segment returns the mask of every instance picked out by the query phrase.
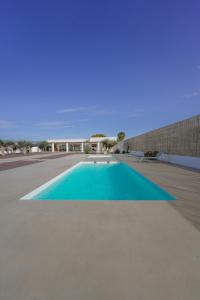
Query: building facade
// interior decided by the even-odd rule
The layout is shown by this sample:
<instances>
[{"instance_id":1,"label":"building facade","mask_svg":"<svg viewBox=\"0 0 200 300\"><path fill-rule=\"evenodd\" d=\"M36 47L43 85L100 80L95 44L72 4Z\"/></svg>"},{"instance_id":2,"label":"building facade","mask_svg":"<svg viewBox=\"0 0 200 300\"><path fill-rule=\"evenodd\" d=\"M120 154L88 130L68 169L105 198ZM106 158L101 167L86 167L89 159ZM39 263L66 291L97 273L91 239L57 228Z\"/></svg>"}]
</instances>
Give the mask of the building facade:
<instances>
[{"instance_id":1,"label":"building facade","mask_svg":"<svg viewBox=\"0 0 200 300\"><path fill-rule=\"evenodd\" d=\"M118 137L92 137L88 139L52 139L47 141L49 145L50 149L50 151L55 152L85 152L86 149L89 149L91 153L103 153L105 150L103 143L105 140L109 140L116 141Z\"/></svg>"}]
</instances>

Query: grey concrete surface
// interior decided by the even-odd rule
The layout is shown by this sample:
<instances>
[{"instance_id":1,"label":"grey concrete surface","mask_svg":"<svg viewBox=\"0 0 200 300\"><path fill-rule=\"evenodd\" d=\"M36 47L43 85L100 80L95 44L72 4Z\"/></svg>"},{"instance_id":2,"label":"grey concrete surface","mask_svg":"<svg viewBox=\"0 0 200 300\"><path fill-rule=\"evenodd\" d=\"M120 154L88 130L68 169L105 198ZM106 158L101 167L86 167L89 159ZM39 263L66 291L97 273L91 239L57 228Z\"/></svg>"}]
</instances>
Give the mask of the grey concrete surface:
<instances>
[{"instance_id":1,"label":"grey concrete surface","mask_svg":"<svg viewBox=\"0 0 200 300\"><path fill-rule=\"evenodd\" d=\"M66 153L62 152L53 152L55 153L49 152L44 152L40 153L36 153L25 155L21 155L17 156L13 155L14 156L10 155L0 156L0 163L9 162L11 162L17 160L31 160L40 159L47 156L54 156L61 155L61 156Z\"/></svg>"},{"instance_id":2,"label":"grey concrete surface","mask_svg":"<svg viewBox=\"0 0 200 300\"><path fill-rule=\"evenodd\" d=\"M168 164L157 161L152 161L138 162L136 158L124 155L117 155L118 159L124 161L150 179L177 197L178 200L167 202L175 208L187 219L200 231L200 172L196 170L180 167L176 165Z\"/></svg>"},{"instance_id":3,"label":"grey concrete surface","mask_svg":"<svg viewBox=\"0 0 200 300\"><path fill-rule=\"evenodd\" d=\"M200 300L200 234L198 230L167 202L163 201L68 201L20 201L19 198L84 158L84 155L75 155L53 160L46 160L40 163L1 172L0 177L0 299L5 300L86 300L131 300L135 299L140 300ZM156 171L152 171L155 178L163 184L162 179L163 166ZM172 168L167 177L172 178L175 185L176 178ZM150 174L149 165L145 164L141 168ZM194 196L191 190L190 198ZM178 197L178 190L174 191Z\"/></svg>"}]
</instances>

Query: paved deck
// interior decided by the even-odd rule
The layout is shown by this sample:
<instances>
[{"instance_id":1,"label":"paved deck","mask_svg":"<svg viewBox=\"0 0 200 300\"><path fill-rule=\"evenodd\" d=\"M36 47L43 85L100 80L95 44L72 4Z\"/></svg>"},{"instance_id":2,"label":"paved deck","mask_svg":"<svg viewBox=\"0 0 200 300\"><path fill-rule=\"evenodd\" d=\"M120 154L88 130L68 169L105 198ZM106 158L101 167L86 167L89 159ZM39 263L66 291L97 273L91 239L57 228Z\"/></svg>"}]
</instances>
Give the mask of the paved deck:
<instances>
[{"instance_id":1,"label":"paved deck","mask_svg":"<svg viewBox=\"0 0 200 300\"><path fill-rule=\"evenodd\" d=\"M41 157L41 154L44 154L44 152L42 153L25 153L27 154L19 153L15 153L3 155L0 155L0 161L5 159L14 158L21 158L21 157L25 158L27 157L40 155ZM47 154L46 151L45 153Z\"/></svg>"},{"instance_id":2,"label":"paved deck","mask_svg":"<svg viewBox=\"0 0 200 300\"><path fill-rule=\"evenodd\" d=\"M40 153L30 153L23 155L25 154L14 154L10 155L0 156L0 163L7 162L9 162L18 160L27 160L40 159L44 159L55 158L64 157L72 154L73 153L59 152L53 152L55 153L49 152L44 152Z\"/></svg>"},{"instance_id":3,"label":"paved deck","mask_svg":"<svg viewBox=\"0 0 200 300\"><path fill-rule=\"evenodd\" d=\"M197 170L193 170L176 166L171 164L168 164L157 161L149 161L139 162L133 157L127 157L124 155L117 155L116 157L120 160L124 161L137 170L142 173L147 177L155 182L159 185L164 188L177 197L177 200L169 202L180 213L195 226L200 230L200 174Z\"/></svg>"},{"instance_id":4,"label":"paved deck","mask_svg":"<svg viewBox=\"0 0 200 300\"><path fill-rule=\"evenodd\" d=\"M18 161L6 162L0 163L0 171L4 171L10 169L12 169L32 164L42 162L42 160L33 160L35 161L27 160L28 161L24 160L16 160Z\"/></svg>"},{"instance_id":5,"label":"paved deck","mask_svg":"<svg viewBox=\"0 0 200 300\"><path fill-rule=\"evenodd\" d=\"M71 153L49 153L46 157L45 153L39 153L35 154L19 155L17 160L12 159L17 157L15 154L6 156L3 161L0 161L0 171L4 171L10 169L12 169L36 163L41 162L45 159L55 159L72 155ZM23 160L23 158L26 158L26 160Z\"/></svg>"},{"instance_id":6,"label":"paved deck","mask_svg":"<svg viewBox=\"0 0 200 300\"><path fill-rule=\"evenodd\" d=\"M200 231L168 202L162 201L81 201L20 201L19 198L60 173L85 157L84 155L73 155L55 159L47 159L40 163L1 172L0 177L0 299L5 300L67 300L122 300L161 300L200 300ZM158 165L156 162L139 164L128 161L140 171L160 184L177 196L177 201L192 201L197 196L196 183L199 178L197 173L162 164Z\"/></svg>"}]
</instances>

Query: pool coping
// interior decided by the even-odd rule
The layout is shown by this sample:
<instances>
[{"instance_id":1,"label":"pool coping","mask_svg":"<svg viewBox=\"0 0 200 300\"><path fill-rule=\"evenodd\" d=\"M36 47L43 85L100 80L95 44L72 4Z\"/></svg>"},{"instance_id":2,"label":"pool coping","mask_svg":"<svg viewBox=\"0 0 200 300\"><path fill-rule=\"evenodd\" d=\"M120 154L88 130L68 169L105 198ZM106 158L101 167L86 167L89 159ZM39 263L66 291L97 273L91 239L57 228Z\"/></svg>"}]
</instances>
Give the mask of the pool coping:
<instances>
[{"instance_id":1,"label":"pool coping","mask_svg":"<svg viewBox=\"0 0 200 300\"><path fill-rule=\"evenodd\" d=\"M112 155L90 155L86 158L112 158Z\"/></svg>"}]
</instances>

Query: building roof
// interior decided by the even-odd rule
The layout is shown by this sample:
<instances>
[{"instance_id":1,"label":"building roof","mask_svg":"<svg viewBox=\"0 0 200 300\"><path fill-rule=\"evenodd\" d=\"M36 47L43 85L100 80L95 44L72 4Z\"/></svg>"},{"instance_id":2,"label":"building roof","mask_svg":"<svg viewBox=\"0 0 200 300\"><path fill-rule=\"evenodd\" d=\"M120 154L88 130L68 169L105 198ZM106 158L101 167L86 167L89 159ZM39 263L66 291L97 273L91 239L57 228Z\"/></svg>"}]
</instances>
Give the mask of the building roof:
<instances>
[{"instance_id":1,"label":"building roof","mask_svg":"<svg viewBox=\"0 0 200 300\"><path fill-rule=\"evenodd\" d=\"M111 140L116 141L117 139L117 137L92 137L88 139L83 138L77 139L50 139L46 141L49 143L75 143L90 142L94 143L101 142L108 139Z\"/></svg>"},{"instance_id":2,"label":"building roof","mask_svg":"<svg viewBox=\"0 0 200 300\"><path fill-rule=\"evenodd\" d=\"M71 143L69 142L74 143L80 143L85 142L88 140L86 139L81 138L79 139L51 139L46 141L49 143L68 143L66 142Z\"/></svg>"},{"instance_id":3,"label":"building roof","mask_svg":"<svg viewBox=\"0 0 200 300\"><path fill-rule=\"evenodd\" d=\"M88 140L91 142L101 142L105 140L111 140L116 141L117 139L117 137L92 137Z\"/></svg>"}]
</instances>

